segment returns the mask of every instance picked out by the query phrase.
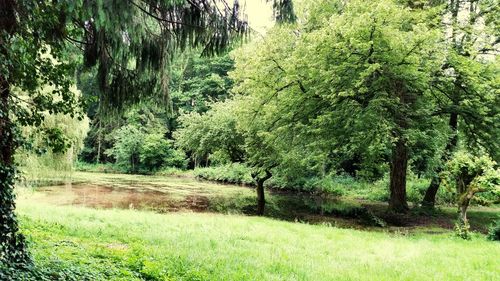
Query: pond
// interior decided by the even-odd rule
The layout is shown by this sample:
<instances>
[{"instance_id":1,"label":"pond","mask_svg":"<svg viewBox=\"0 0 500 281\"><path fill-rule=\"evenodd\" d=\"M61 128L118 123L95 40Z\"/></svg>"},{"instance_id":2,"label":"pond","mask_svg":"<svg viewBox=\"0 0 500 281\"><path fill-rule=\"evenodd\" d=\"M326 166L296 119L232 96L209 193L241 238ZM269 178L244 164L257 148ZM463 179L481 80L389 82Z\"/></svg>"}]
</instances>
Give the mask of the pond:
<instances>
[{"instance_id":1,"label":"pond","mask_svg":"<svg viewBox=\"0 0 500 281\"><path fill-rule=\"evenodd\" d=\"M188 195L184 197L175 195L171 193L145 188L127 188L81 183L73 184L68 182L67 184L37 188L37 191L45 195L42 200L52 204L63 205L71 205L107 209L112 208L149 210L162 213L183 210L202 211L206 211L209 205L207 196L201 196Z\"/></svg>"},{"instance_id":2,"label":"pond","mask_svg":"<svg viewBox=\"0 0 500 281\"><path fill-rule=\"evenodd\" d=\"M206 189L182 188L181 184L173 186L160 188L159 185L140 183L142 184L133 183L129 185L113 183L106 184L100 183L87 183L67 183L63 185L55 185L37 188L36 193L40 196L39 200L52 204L61 205L71 205L102 209L128 209L147 210L162 213L181 211L231 213L254 215L256 208L256 197L252 188L228 185L211 186ZM315 222L339 222L338 218L357 219L370 225L379 224L376 217L365 208L357 204L349 203L333 198L327 198L305 193L269 191L266 200L266 216L287 220Z\"/></svg>"}]
</instances>

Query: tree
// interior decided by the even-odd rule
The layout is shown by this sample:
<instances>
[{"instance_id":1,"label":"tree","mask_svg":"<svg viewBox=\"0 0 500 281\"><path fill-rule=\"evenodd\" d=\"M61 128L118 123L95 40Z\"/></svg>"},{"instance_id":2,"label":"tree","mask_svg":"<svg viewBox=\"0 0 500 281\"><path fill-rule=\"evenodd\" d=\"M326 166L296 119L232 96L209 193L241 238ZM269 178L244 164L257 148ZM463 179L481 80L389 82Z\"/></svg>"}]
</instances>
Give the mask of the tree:
<instances>
[{"instance_id":1,"label":"tree","mask_svg":"<svg viewBox=\"0 0 500 281\"><path fill-rule=\"evenodd\" d=\"M213 104L211 110L203 114L192 112L179 116L180 127L174 134L178 146L189 154L194 162L194 166L203 165L207 166L210 159L216 156L220 159L212 159L221 162L227 161L232 163L245 161L244 138L242 134L238 129L238 121L235 110L238 105L234 102L230 101L228 102L222 102Z\"/></svg>"},{"instance_id":2,"label":"tree","mask_svg":"<svg viewBox=\"0 0 500 281\"><path fill-rule=\"evenodd\" d=\"M494 168L497 164L488 157L484 156L477 157L462 151L457 151L446 164L445 169L441 175L446 185L455 189L459 214L459 220L456 227L460 236L465 239L469 238L468 230L469 226L467 215L467 210L470 203L476 194L483 192L492 191L500 196L500 170Z\"/></svg>"},{"instance_id":3,"label":"tree","mask_svg":"<svg viewBox=\"0 0 500 281\"><path fill-rule=\"evenodd\" d=\"M70 78L71 64L64 63L63 45L60 41L62 35L56 32L59 25L58 9L61 7L57 4L47 4L42 2L3 0L0 3L0 80L0 234L0 264L6 264L12 267L20 267L30 262L29 256L25 248L23 236L18 233L18 227L16 217L13 211L15 207L13 188L16 174L16 168L13 162L14 151L22 142L19 132L19 126L33 125L38 126L43 122L43 112L69 114L74 115L77 110L78 106L75 96L70 90ZM54 131L51 137L58 140L62 135ZM45 86L52 86L50 91L43 91Z\"/></svg>"},{"instance_id":4,"label":"tree","mask_svg":"<svg viewBox=\"0 0 500 281\"><path fill-rule=\"evenodd\" d=\"M431 90L436 98L438 107L434 114L448 118L448 140L441 152L441 162L436 168L430 184L422 201L423 206L432 208L435 204L436 196L441 181L439 175L459 144L459 138L473 150L480 150L488 152L494 159L499 160L498 140L500 136L500 116L498 111L500 107L500 98L498 94L498 63L499 23L497 18L500 5L496 0L482 0L478 1L458 0L449 0L446 4L442 19L443 37L447 34L452 35L442 38L446 43L446 60L434 77Z\"/></svg>"},{"instance_id":5,"label":"tree","mask_svg":"<svg viewBox=\"0 0 500 281\"><path fill-rule=\"evenodd\" d=\"M252 54L252 61L242 59L236 61L235 79L238 92L251 96L257 101L253 108L257 115L271 116L269 126L260 127L274 139L283 141L282 147L307 144L322 150L324 155L340 149L347 151L358 147L379 155L388 155L390 166L390 208L401 213L408 209L406 198L406 176L412 145L417 139L430 138L440 134L436 126L441 120L432 116L434 103L429 93L429 84L432 75L442 62L438 43L439 31L429 29L426 22L428 16L425 12L406 9L392 1L350 1L346 2L329 0L312 3L307 14L315 15L314 11L320 11L321 18L311 15L311 22L306 18L300 25L278 27L256 48L247 51Z\"/></svg>"},{"instance_id":6,"label":"tree","mask_svg":"<svg viewBox=\"0 0 500 281\"><path fill-rule=\"evenodd\" d=\"M110 157L115 160L116 165L128 172L135 173L139 172L144 173L149 173L163 168L170 167L185 168L185 155L173 147L173 141L166 138L167 132L167 128L165 118L159 118L161 110L156 111L154 105L148 104L143 104L131 109L125 114L127 118L123 123L127 124L117 128L111 132L112 139L110 140L112 147L104 152Z\"/></svg>"},{"instance_id":7,"label":"tree","mask_svg":"<svg viewBox=\"0 0 500 281\"><path fill-rule=\"evenodd\" d=\"M175 59L172 68L172 74L170 87L172 98L172 104L174 108L175 118L181 112L195 112L202 113L207 111L211 103L222 101L229 97L232 86L232 82L227 73L233 69L234 63L227 53L219 56L207 57L200 57L198 52L191 52Z\"/></svg>"}]
</instances>

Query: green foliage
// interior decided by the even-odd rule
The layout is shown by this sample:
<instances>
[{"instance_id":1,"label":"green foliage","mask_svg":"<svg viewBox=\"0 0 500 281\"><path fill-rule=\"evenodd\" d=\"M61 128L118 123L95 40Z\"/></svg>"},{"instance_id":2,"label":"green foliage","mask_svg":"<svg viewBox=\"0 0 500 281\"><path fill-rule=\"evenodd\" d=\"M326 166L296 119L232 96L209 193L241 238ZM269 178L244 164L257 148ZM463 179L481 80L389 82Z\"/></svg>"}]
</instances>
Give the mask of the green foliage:
<instances>
[{"instance_id":1,"label":"green foliage","mask_svg":"<svg viewBox=\"0 0 500 281\"><path fill-rule=\"evenodd\" d=\"M463 151L459 151L454 154L452 159L446 164L446 169L441 175L445 184L451 191L456 193L457 199L456 199L459 204L467 204L476 194L489 191L496 196L500 196L500 170L498 170L496 163L487 156L475 156Z\"/></svg>"},{"instance_id":2,"label":"green foliage","mask_svg":"<svg viewBox=\"0 0 500 281\"><path fill-rule=\"evenodd\" d=\"M458 235L464 239L469 239L469 230L470 226L467 217L467 209L471 201L477 194L482 192L491 191L498 196L500 196L500 170L495 169L496 163L487 156L475 156L463 151L458 151L453 156L451 160L447 162L445 171L442 174L444 184L450 188L453 188L456 193L456 200L459 211L459 218L455 228Z\"/></svg>"},{"instance_id":3,"label":"green foliage","mask_svg":"<svg viewBox=\"0 0 500 281\"><path fill-rule=\"evenodd\" d=\"M133 125L126 125L115 131L114 136L114 147L105 152L109 155L114 157L118 166L127 171L132 173L143 172L150 173L158 170L164 167L171 167L184 168L186 164L185 161L185 155L180 151L173 148L172 141L165 139L165 131L145 131Z\"/></svg>"},{"instance_id":4,"label":"green foliage","mask_svg":"<svg viewBox=\"0 0 500 281\"><path fill-rule=\"evenodd\" d=\"M380 178L396 159L393 152L397 145L405 151L403 163L415 159L416 164L419 152L425 160L441 146L444 140L443 121L431 114L435 111L435 99L430 93L432 74L439 69L444 59L440 44L441 31L428 27L428 11L409 10L391 1L344 1L326 0L312 2L310 9L321 13L304 13L304 18L294 25L276 27L262 40L236 53L236 69L232 74L235 81L235 92L241 94L242 121L240 126L246 137L247 159L248 165L268 169L280 170L301 163L314 163L306 173L321 177L341 171L343 162L352 161L347 172L370 179ZM401 183L393 186L405 189L404 176L406 172L405 164L392 169L401 172ZM402 208L407 203L401 201Z\"/></svg>"},{"instance_id":5,"label":"green foliage","mask_svg":"<svg viewBox=\"0 0 500 281\"><path fill-rule=\"evenodd\" d=\"M174 59L171 72L170 88L174 113L179 114L183 112L195 112L202 113L207 111L211 103L222 101L227 98L232 87L232 81L228 76L228 72L234 68L234 63L227 53L219 56L207 57L200 57L197 52L192 51L181 55Z\"/></svg>"},{"instance_id":6,"label":"green foliage","mask_svg":"<svg viewBox=\"0 0 500 281\"><path fill-rule=\"evenodd\" d=\"M116 165L112 163L98 163L98 164L79 161L77 161L74 166L75 171L89 172L110 173L126 173L126 171L121 169Z\"/></svg>"},{"instance_id":7,"label":"green foliage","mask_svg":"<svg viewBox=\"0 0 500 281\"><path fill-rule=\"evenodd\" d=\"M114 157L118 166L125 168L129 171L133 172L137 172L139 170L140 152L144 141L145 135L140 129L133 125L127 125L120 128L114 132L114 144L112 148L106 151L106 155L107 154Z\"/></svg>"},{"instance_id":8,"label":"green foliage","mask_svg":"<svg viewBox=\"0 0 500 281\"><path fill-rule=\"evenodd\" d=\"M196 178L227 183L238 184L254 185L255 183L251 175L251 169L243 164L235 163L230 164L212 167L201 168L197 168L193 171Z\"/></svg>"},{"instance_id":9,"label":"green foliage","mask_svg":"<svg viewBox=\"0 0 500 281\"><path fill-rule=\"evenodd\" d=\"M164 0L155 3L137 2L105 2L99 1L90 3L82 2L71 3L67 16L75 20L70 23L77 22L73 35L83 42L85 67L97 67L96 75L100 105L107 109L105 113L120 111L124 106L138 103L152 97L158 102L163 102L170 106L169 97L169 66L173 55L190 47L202 47L205 55L222 52L247 31L247 23L240 21L237 5L232 10L226 1L209 1L203 0L199 2L170 0ZM227 13L222 13L218 5L227 6Z\"/></svg>"},{"instance_id":10,"label":"green foliage","mask_svg":"<svg viewBox=\"0 0 500 281\"><path fill-rule=\"evenodd\" d=\"M178 115L188 115L192 112L203 113L209 109L211 103L224 100L228 97L232 82L228 77L227 72L233 68L233 61L226 55L207 57L199 57L200 50L190 50L175 57L170 68L169 88L173 110L169 115L167 108L158 104L158 100L146 101L139 108L129 110L122 119L118 118L109 118L98 111L103 109L98 100L93 104L88 113L93 120L91 131L86 140L85 149L80 156L83 161L95 162L99 152L111 148L113 142L103 136L111 134L113 130L128 124L139 124L148 126L148 120L141 120L137 117L131 119L129 115L133 112L147 115L147 119L160 121L161 125L168 128L167 137L171 138L172 132L176 131L179 125ZM79 76L79 83L87 96L97 95L99 91L94 84L96 73L82 72ZM100 153L98 161L112 161L104 153Z\"/></svg>"},{"instance_id":11,"label":"green foliage","mask_svg":"<svg viewBox=\"0 0 500 281\"><path fill-rule=\"evenodd\" d=\"M21 183L28 185L39 185L53 174L56 173L60 175L64 174L69 177L73 169L77 156L83 148L83 141L87 133L89 125L89 121L86 117L81 120L73 118L68 115L58 114L53 115L45 114L43 121L39 127L29 126L23 128L22 134L25 139L23 146L17 152L15 158L21 173ZM74 87L72 90L77 97L81 95Z\"/></svg>"},{"instance_id":12,"label":"green foliage","mask_svg":"<svg viewBox=\"0 0 500 281\"><path fill-rule=\"evenodd\" d=\"M213 162L218 162L224 164L228 162L242 162L244 159L244 138L242 134L238 129L238 120L235 111L235 106L234 102L228 102L213 104L212 109L205 114L201 114L194 112L180 116L179 120L180 124L180 128L174 134L176 141L176 145L191 155L191 157L197 165L204 161L213 160Z\"/></svg>"},{"instance_id":13,"label":"green foliage","mask_svg":"<svg viewBox=\"0 0 500 281\"><path fill-rule=\"evenodd\" d=\"M488 239L495 241L500 241L500 220L498 219L490 226L488 234Z\"/></svg>"},{"instance_id":14,"label":"green foliage","mask_svg":"<svg viewBox=\"0 0 500 281\"><path fill-rule=\"evenodd\" d=\"M185 155L181 151L173 149L173 141L165 139L165 135L160 132L156 133L152 133L145 136L140 152L140 161L144 166L149 168L166 167L174 167L181 168L185 166Z\"/></svg>"}]
</instances>

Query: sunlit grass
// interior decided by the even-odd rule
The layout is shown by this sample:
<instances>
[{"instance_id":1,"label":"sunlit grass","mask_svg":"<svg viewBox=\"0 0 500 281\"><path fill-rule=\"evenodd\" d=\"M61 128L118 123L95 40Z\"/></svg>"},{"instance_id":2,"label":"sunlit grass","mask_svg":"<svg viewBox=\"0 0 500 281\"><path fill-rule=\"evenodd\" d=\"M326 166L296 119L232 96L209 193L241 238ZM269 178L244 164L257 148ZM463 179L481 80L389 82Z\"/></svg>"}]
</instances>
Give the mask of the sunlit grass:
<instances>
[{"instance_id":1,"label":"sunlit grass","mask_svg":"<svg viewBox=\"0 0 500 281\"><path fill-rule=\"evenodd\" d=\"M100 210L72 207L57 207L34 202L28 199L21 199L18 203L23 232L32 240L31 248L39 265L59 268L61 272L69 272L85 281L85 277L96 280L428 280L495 280L500 274L500 244L486 241L483 236L475 236L472 241L463 241L448 234L434 235L417 234L409 236L394 234L341 229L324 226L284 222L265 218L229 215L182 213L159 214L129 210Z\"/></svg>"}]
</instances>

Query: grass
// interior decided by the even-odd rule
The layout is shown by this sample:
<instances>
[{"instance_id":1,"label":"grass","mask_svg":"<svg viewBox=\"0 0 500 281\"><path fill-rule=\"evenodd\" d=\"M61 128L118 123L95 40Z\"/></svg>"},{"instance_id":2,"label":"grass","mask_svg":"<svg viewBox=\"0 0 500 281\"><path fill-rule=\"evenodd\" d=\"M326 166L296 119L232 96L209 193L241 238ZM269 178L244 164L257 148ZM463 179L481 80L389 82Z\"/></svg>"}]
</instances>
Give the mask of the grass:
<instances>
[{"instance_id":1,"label":"grass","mask_svg":"<svg viewBox=\"0 0 500 281\"><path fill-rule=\"evenodd\" d=\"M39 203L29 199L22 199L17 203L23 230L31 242L31 249L39 266L53 270L64 280L316 280L495 280L500 274L500 243L486 241L483 235L475 235L472 241L464 241L446 234L436 235L423 234L405 235L342 229L325 226L285 222L264 218L230 215L187 213L156 214L149 212L129 210L99 210L67 206L55 206Z\"/></svg>"},{"instance_id":2,"label":"grass","mask_svg":"<svg viewBox=\"0 0 500 281\"><path fill-rule=\"evenodd\" d=\"M89 185L92 190L106 186L114 195L110 197L103 193L95 193L101 199L141 196L151 191L155 197L165 196L165 200L172 200L175 212L159 213L134 209L94 209L67 205L75 203L74 198L65 193L70 185L55 186L48 192L36 192L21 189L18 195L18 212L23 233L28 237L37 266L48 280L281 280L495 280L500 274L500 243L488 241L483 233L475 232L472 241L465 241L453 236L452 228L456 210L444 207L429 217L421 216L417 209L407 216L396 218L407 225L389 225L385 227L365 226L357 216L360 211L367 210L381 217L385 215L386 205L380 202L357 201L351 198L326 200L289 192L267 192L267 218L248 216L255 208L255 193L252 188L233 185L224 185L196 180L189 176L147 176L76 172L71 175L72 186ZM474 228L483 231L499 215L498 208L475 208L468 213ZM201 212L185 204L193 196L206 199L208 205ZM62 181L55 176L49 181L67 185L67 176ZM345 229L333 226L350 227Z\"/></svg>"}]
</instances>

